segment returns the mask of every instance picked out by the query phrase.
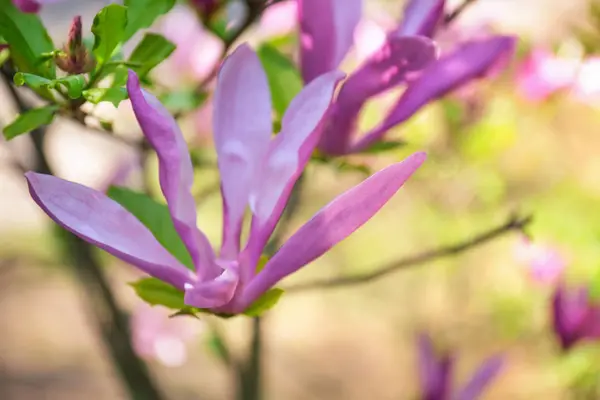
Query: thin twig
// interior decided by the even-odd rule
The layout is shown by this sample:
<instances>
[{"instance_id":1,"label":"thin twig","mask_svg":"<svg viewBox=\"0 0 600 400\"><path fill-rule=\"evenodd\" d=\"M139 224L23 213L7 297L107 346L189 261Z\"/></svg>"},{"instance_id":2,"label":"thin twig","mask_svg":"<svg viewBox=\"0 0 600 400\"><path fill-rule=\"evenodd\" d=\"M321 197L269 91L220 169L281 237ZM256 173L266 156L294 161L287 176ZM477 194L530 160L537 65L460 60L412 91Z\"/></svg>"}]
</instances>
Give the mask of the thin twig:
<instances>
[{"instance_id":1,"label":"thin twig","mask_svg":"<svg viewBox=\"0 0 600 400\"><path fill-rule=\"evenodd\" d=\"M462 0L464 1L451 12L446 15L444 19L444 25L448 25L458 18L469 6L477 1L478 0Z\"/></svg>"},{"instance_id":2,"label":"thin twig","mask_svg":"<svg viewBox=\"0 0 600 400\"><path fill-rule=\"evenodd\" d=\"M464 241L447 246L427 251L398 260L387 264L371 272L360 275L318 280L310 282L298 284L285 288L286 293L297 293L317 289L351 286L370 282L388 275L399 270L423 264L433 260L454 255L466 251L512 231L522 231L532 220L531 216L523 217L511 216L508 220L501 225Z\"/></svg>"}]
</instances>

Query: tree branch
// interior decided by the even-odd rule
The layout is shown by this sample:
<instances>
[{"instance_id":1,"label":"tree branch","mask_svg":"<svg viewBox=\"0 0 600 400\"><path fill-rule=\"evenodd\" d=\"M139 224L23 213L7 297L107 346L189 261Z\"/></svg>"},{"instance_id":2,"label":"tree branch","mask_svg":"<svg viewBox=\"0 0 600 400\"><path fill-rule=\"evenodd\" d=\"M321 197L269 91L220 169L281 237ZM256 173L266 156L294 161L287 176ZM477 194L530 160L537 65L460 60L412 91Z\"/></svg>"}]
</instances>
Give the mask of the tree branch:
<instances>
[{"instance_id":1,"label":"tree branch","mask_svg":"<svg viewBox=\"0 0 600 400\"><path fill-rule=\"evenodd\" d=\"M451 12L446 15L444 19L444 25L448 25L457 19L469 6L477 1L478 0L462 0L464 1Z\"/></svg>"},{"instance_id":2,"label":"tree branch","mask_svg":"<svg viewBox=\"0 0 600 400\"><path fill-rule=\"evenodd\" d=\"M455 244L427 251L392 262L371 272L360 275L318 280L310 282L293 285L285 289L286 293L297 293L317 289L336 288L361 284L370 282L378 279L400 270L426 263L436 259L458 254L490 241L507 233L515 231L522 231L532 220L531 216L523 217L511 216L508 220L501 225L471 238Z\"/></svg>"}]
</instances>

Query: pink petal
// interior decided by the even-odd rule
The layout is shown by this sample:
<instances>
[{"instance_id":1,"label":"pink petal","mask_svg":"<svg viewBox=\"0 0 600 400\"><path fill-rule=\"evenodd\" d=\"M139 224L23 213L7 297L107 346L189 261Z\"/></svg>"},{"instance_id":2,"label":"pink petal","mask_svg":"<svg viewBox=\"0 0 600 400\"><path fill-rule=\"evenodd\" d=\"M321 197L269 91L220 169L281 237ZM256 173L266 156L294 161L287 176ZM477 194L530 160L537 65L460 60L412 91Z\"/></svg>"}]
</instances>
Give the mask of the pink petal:
<instances>
[{"instance_id":1,"label":"pink petal","mask_svg":"<svg viewBox=\"0 0 600 400\"><path fill-rule=\"evenodd\" d=\"M13 4L21 11L27 13L35 13L39 12L40 8L40 2L33 0L13 0Z\"/></svg>"},{"instance_id":2,"label":"pink petal","mask_svg":"<svg viewBox=\"0 0 600 400\"><path fill-rule=\"evenodd\" d=\"M353 148L354 152L363 150L381 138L392 127L405 121L413 115L422 107L432 101L444 96L463 85L483 76L501 60L505 59L507 55L513 52L516 38L508 36L496 36L488 39L466 43L450 54L444 56L423 70L418 79L411 83L383 122L359 141Z\"/></svg>"},{"instance_id":3,"label":"pink petal","mask_svg":"<svg viewBox=\"0 0 600 400\"><path fill-rule=\"evenodd\" d=\"M479 367L470 380L455 398L458 400L475 400L479 399L483 392L498 375L501 371L503 366L503 360L499 355L488 359Z\"/></svg>"},{"instance_id":4,"label":"pink petal","mask_svg":"<svg viewBox=\"0 0 600 400\"><path fill-rule=\"evenodd\" d=\"M414 36L390 36L381 48L344 82L338 96L329 122L321 140L319 148L329 154L343 154L347 151L351 136L355 133L357 120L361 109L369 99L389 89L405 82L409 74L422 70L436 58L435 44L427 38Z\"/></svg>"},{"instance_id":5,"label":"pink petal","mask_svg":"<svg viewBox=\"0 0 600 400\"><path fill-rule=\"evenodd\" d=\"M196 280L192 273L161 246L148 229L131 214L116 202L101 193L85 186L48 175L27 172L26 176L32 198L55 222L84 240L137 267L144 272L183 290L185 284Z\"/></svg>"},{"instance_id":6,"label":"pink petal","mask_svg":"<svg viewBox=\"0 0 600 400\"><path fill-rule=\"evenodd\" d=\"M432 37L436 29L444 16L445 0L410 0L404 10L404 14L402 24L398 31L401 35L420 35Z\"/></svg>"},{"instance_id":7,"label":"pink petal","mask_svg":"<svg viewBox=\"0 0 600 400\"><path fill-rule=\"evenodd\" d=\"M320 130L317 129L331 102L337 84L345 75L338 71L333 71L319 77L306 86L291 102L282 120L282 130L272 144L271 149L261 171L258 175L250 195L250 205L253 215L251 234L246 251L250 253L243 272L254 275L254 267L268 239L272 233L284 209L294 184L306 165L317 143Z\"/></svg>"},{"instance_id":8,"label":"pink petal","mask_svg":"<svg viewBox=\"0 0 600 400\"><path fill-rule=\"evenodd\" d=\"M159 160L159 175L162 191L165 197L176 229L188 249L200 276L215 274L217 270L214 264L214 253L205 235L198 229L196 224L197 220L196 207L191 191L193 180L193 169L187 146L182 133L176 122L170 114L154 96L141 89L138 78L135 73L130 71L127 86L134 113L147 139L156 152Z\"/></svg>"},{"instance_id":9,"label":"pink petal","mask_svg":"<svg viewBox=\"0 0 600 400\"><path fill-rule=\"evenodd\" d=\"M274 4L268 7L262 15L261 17L260 24L261 33L266 36L283 36L293 31L296 25L298 18L298 5L296 1L292 0L288 0Z\"/></svg>"},{"instance_id":10,"label":"pink petal","mask_svg":"<svg viewBox=\"0 0 600 400\"><path fill-rule=\"evenodd\" d=\"M234 295L239 282L239 275L237 265L224 269L222 273L214 280L202 282L195 284L186 284L184 301L186 305L206 309L213 309L224 305L230 302Z\"/></svg>"},{"instance_id":11,"label":"pink petal","mask_svg":"<svg viewBox=\"0 0 600 400\"><path fill-rule=\"evenodd\" d=\"M304 80L308 83L320 75L337 68L346 55L353 42L354 31L360 20L362 12L362 0L299 0L299 9L301 53L301 69Z\"/></svg>"},{"instance_id":12,"label":"pink petal","mask_svg":"<svg viewBox=\"0 0 600 400\"><path fill-rule=\"evenodd\" d=\"M304 225L285 243L267 264L263 270L248 284L242 295L242 303L249 305L262 294L282 279L321 256L336 244L344 239L368 221L390 199L425 160L426 154L417 152L402 162L393 165L375 174L360 184L339 196L321 210L309 221Z\"/></svg>"},{"instance_id":13,"label":"pink petal","mask_svg":"<svg viewBox=\"0 0 600 400\"><path fill-rule=\"evenodd\" d=\"M270 92L267 79L259 59L249 46L241 45L224 63L220 71L214 99L214 136L218 157L218 163L221 176L221 186L224 204L224 227L221 257L234 259L239 251L240 232L243 216L248 201L252 183L259 167L267 153L272 132Z\"/></svg>"}]
</instances>

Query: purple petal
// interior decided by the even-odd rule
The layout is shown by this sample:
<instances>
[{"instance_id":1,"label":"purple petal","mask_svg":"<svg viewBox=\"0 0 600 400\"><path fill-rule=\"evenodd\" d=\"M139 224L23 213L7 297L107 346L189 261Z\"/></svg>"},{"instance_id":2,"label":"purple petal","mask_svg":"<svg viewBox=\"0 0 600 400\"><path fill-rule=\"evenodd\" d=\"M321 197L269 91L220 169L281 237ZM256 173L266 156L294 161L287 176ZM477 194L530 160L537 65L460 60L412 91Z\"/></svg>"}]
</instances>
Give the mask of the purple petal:
<instances>
[{"instance_id":1,"label":"purple petal","mask_svg":"<svg viewBox=\"0 0 600 400\"><path fill-rule=\"evenodd\" d=\"M39 12L40 8L40 4L38 1L32 0L13 0L13 4L21 11L27 13L35 13Z\"/></svg>"},{"instance_id":2,"label":"purple petal","mask_svg":"<svg viewBox=\"0 0 600 400\"><path fill-rule=\"evenodd\" d=\"M206 309L213 309L224 305L230 302L234 295L239 281L239 275L236 268L225 268L221 274L213 280L201 282L196 284L186 284L184 301L186 305Z\"/></svg>"},{"instance_id":3,"label":"purple petal","mask_svg":"<svg viewBox=\"0 0 600 400\"><path fill-rule=\"evenodd\" d=\"M193 169L187 146L182 133L171 115L154 96L141 89L137 75L130 71L127 87L134 113L147 139L156 152L159 160L159 177L162 190L167 202L175 228L189 251L200 276L215 274L214 257L213 251L208 240L196 225L197 220L196 207L191 191L193 180Z\"/></svg>"},{"instance_id":4,"label":"purple petal","mask_svg":"<svg viewBox=\"0 0 600 400\"><path fill-rule=\"evenodd\" d=\"M479 398L485 389L496 377L500 372L503 366L503 360L501 356L496 356L490 358L483 363L474 374L470 381L466 385L458 394L455 398L457 400L475 400Z\"/></svg>"},{"instance_id":5,"label":"purple petal","mask_svg":"<svg viewBox=\"0 0 600 400\"><path fill-rule=\"evenodd\" d=\"M425 160L425 153L416 153L402 162L393 165L375 174L360 184L339 196L321 210L292 236L271 259L264 268L249 284L243 294L243 303L249 305L263 293L283 278L291 274L322 255L365 223L390 199Z\"/></svg>"},{"instance_id":6,"label":"purple petal","mask_svg":"<svg viewBox=\"0 0 600 400\"><path fill-rule=\"evenodd\" d=\"M453 363L452 357L448 356L439 357L435 352L431 338L425 334L420 334L418 338L420 383L423 399L442 400L448 399L451 389L451 378Z\"/></svg>"},{"instance_id":7,"label":"purple petal","mask_svg":"<svg viewBox=\"0 0 600 400\"><path fill-rule=\"evenodd\" d=\"M256 180L250 195L250 206L253 216L250 238L247 247L244 251L246 257L243 264L242 271L245 280L254 274L254 267L268 239L272 233L282 213L294 185L309 159L317 143L321 131L318 127L331 103L337 83L343 78L344 74L338 71L332 71L317 78L307 85L291 102L282 119L282 129L273 142L268 155Z\"/></svg>"},{"instance_id":8,"label":"purple petal","mask_svg":"<svg viewBox=\"0 0 600 400\"><path fill-rule=\"evenodd\" d=\"M362 0L299 0L298 12L299 16L301 49L300 59L302 75L307 84L321 74L331 71L337 68L350 48L354 39L353 35L362 13Z\"/></svg>"},{"instance_id":9,"label":"purple petal","mask_svg":"<svg viewBox=\"0 0 600 400\"><path fill-rule=\"evenodd\" d=\"M419 35L432 37L444 16L445 0L410 0L404 10L403 20L398 32L402 35Z\"/></svg>"},{"instance_id":10,"label":"purple petal","mask_svg":"<svg viewBox=\"0 0 600 400\"><path fill-rule=\"evenodd\" d=\"M381 48L372 56L354 73L345 81L338 96L326 130L321 139L320 149L329 154L343 154L347 149L351 135L355 132L357 120L362 107L370 98L379 94L406 81L407 75L413 72L421 70L434 60L436 55L436 48L432 41L424 37L394 36L389 37Z\"/></svg>"},{"instance_id":11,"label":"purple petal","mask_svg":"<svg viewBox=\"0 0 600 400\"><path fill-rule=\"evenodd\" d=\"M58 224L84 240L137 267L144 272L183 290L185 284L195 280L193 273L180 263L160 245L149 230L131 214L120 205L102 193L82 185L57 178L53 176L29 172L25 174L33 200Z\"/></svg>"},{"instance_id":12,"label":"purple petal","mask_svg":"<svg viewBox=\"0 0 600 400\"><path fill-rule=\"evenodd\" d=\"M407 120L424 105L443 96L456 89L460 86L483 76L501 60L505 59L507 54L514 50L515 38L507 36L496 36L485 40L471 42L464 44L452 53L444 56L426 68L414 82L410 84L397 103L392 109L382 124L377 127L363 138L352 149L356 151L363 150L381 138L385 132L394 126Z\"/></svg>"},{"instance_id":13,"label":"purple petal","mask_svg":"<svg viewBox=\"0 0 600 400\"><path fill-rule=\"evenodd\" d=\"M223 236L221 257L234 260L239 252L241 227L245 209L248 203L251 187L259 167L264 161L272 134L271 103L268 82L260 61L248 45L241 45L224 63L220 71L214 102L214 136L218 157L224 206Z\"/></svg>"}]
</instances>

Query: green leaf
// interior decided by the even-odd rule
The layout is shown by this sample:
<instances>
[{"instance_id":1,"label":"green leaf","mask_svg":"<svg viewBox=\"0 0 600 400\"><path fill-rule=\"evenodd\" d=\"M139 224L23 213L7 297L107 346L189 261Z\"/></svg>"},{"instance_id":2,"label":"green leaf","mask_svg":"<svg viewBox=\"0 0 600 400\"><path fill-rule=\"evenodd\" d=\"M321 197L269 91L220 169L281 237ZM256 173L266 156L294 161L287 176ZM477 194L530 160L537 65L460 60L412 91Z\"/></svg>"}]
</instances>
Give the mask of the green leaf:
<instances>
[{"instance_id":1,"label":"green leaf","mask_svg":"<svg viewBox=\"0 0 600 400\"><path fill-rule=\"evenodd\" d=\"M175 4L175 0L125 0L124 3L127 8L127 26L125 32L124 39L125 41L132 37L138 30L151 26L157 18L165 14L172 9Z\"/></svg>"},{"instance_id":2,"label":"green leaf","mask_svg":"<svg viewBox=\"0 0 600 400\"><path fill-rule=\"evenodd\" d=\"M161 35L153 33L147 33L142 40L136 47L128 60L131 63L138 64L141 66L132 68L141 76L145 75L168 57L176 49L176 45L171 42Z\"/></svg>"},{"instance_id":3,"label":"green leaf","mask_svg":"<svg viewBox=\"0 0 600 400\"><path fill-rule=\"evenodd\" d=\"M54 85L52 80L33 74L19 72L15 74L13 79L15 84L19 86L27 85L29 87L33 89L37 89L51 87Z\"/></svg>"},{"instance_id":4,"label":"green leaf","mask_svg":"<svg viewBox=\"0 0 600 400\"><path fill-rule=\"evenodd\" d=\"M198 93L198 92L194 87L193 89L171 92L167 93L160 97L160 101L166 108L172 112L188 112L196 109L202 105L209 95L205 92Z\"/></svg>"},{"instance_id":5,"label":"green leaf","mask_svg":"<svg viewBox=\"0 0 600 400\"><path fill-rule=\"evenodd\" d=\"M55 78L55 70L52 64L39 62L42 54L50 52L54 50L54 45L40 19L36 14L29 14L23 13L16 9L10 0L0 0L0 34L10 46L11 56L19 71L32 73L49 78Z\"/></svg>"},{"instance_id":6,"label":"green leaf","mask_svg":"<svg viewBox=\"0 0 600 400\"><path fill-rule=\"evenodd\" d=\"M77 99L82 96L82 92L86 84L86 81L84 75L70 75L53 81L55 88L61 86L67 90L68 97L72 99Z\"/></svg>"},{"instance_id":7,"label":"green leaf","mask_svg":"<svg viewBox=\"0 0 600 400\"><path fill-rule=\"evenodd\" d=\"M174 256L182 263L190 269L195 270L193 262L183 242L177 233L173 224L167 205L159 203L146 195L125 188L113 186L108 190L108 196L117 202L130 212L151 231L159 242Z\"/></svg>"},{"instance_id":8,"label":"green leaf","mask_svg":"<svg viewBox=\"0 0 600 400\"><path fill-rule=\"evenodd\" d=\"M363 153L377 154L385 152L399 148L406 145L406 143L402 141L398 140L399 141L382 141L376 142L372 145L363 151Z\"/></svg>"},{"instance_id":9,"label":"green leaf","mask_svg":"<svg viewBox=\"0 0 600 400\"><path fill-rule=\"evenodd\" d=\"M33 109L21 114L10 124L5 127L3 131L6 140L9 140L15 137L33 130L43 125L46 125L52 122L55 114L59 107L54 105Z\"/></svg>"},{"instance_id":10,"label":"green leaf","mask_svg":"<svg viewBox=\"0 0 600 400\"><path fill-rule=\"evenodd\" d=\"M274 47L264 44L258 48L257 53L265 70L268 80L274 109L279 117L282 117L285 111L292 100L301 90L303 86L302 79L299 72L292 61Z\"/></svg>"},{"instance_id":11,"label":"green leaf","mask_svg":"<svg viewBox=\"0 0 600 400\"><path fill-rule=\"evenodd\" d=\"M263 254L260 257L256 267L255 272L257 274L262 271L268 262L270 258L267 256Z\"/></svg>"},{"instance_id":12,"label":"green leaf","mask_svg":"<svg viewBox=\"0 0 600 400\"><path fill-rule=\"evenodd\" d=\"M92 26L92 32L95 37L93 51L99 66L110 60L117 47L124 41L125 28L127 23L127 8L116 4L112 4L102 9L95 17Z\"/></svg>"},{"instance_id":13,"label":"green leaf","mask_svg":"<svg viewBox=\"0 0 600 400\"><path fill-rule=\"evenodd\" d=\"M94 88L83 91L83 95L86 100L94 104L97 104L104 101L110 102L116 107L118 107L121 101L127 99L128 94L125 88L117 87L111 88Z\"/></svg>"},{"instance_id":14,"label":"green leaf","mask_svg":"<svg viewBox=\"0 0 600 400\"><path fill-rule=\"evenodd\" d=\"M261 315L275 306L284 292L284 289L274 288L266 292L247 309L243 314L247 316L256 317Z\"/></svg>"},{"instance_id":15,"label":"green leaf","mask_svg":"<svg viewBox=\"0 0 600 400\"><path fill-rule=\"evenodd\" d=\"M134 289L138 296L150 305L159 305L167 307L167 308L179 310L185 308L184 299L184 293L172 286L156 278L145 278L130 284Z\"/></svg>"}]
</instances>

